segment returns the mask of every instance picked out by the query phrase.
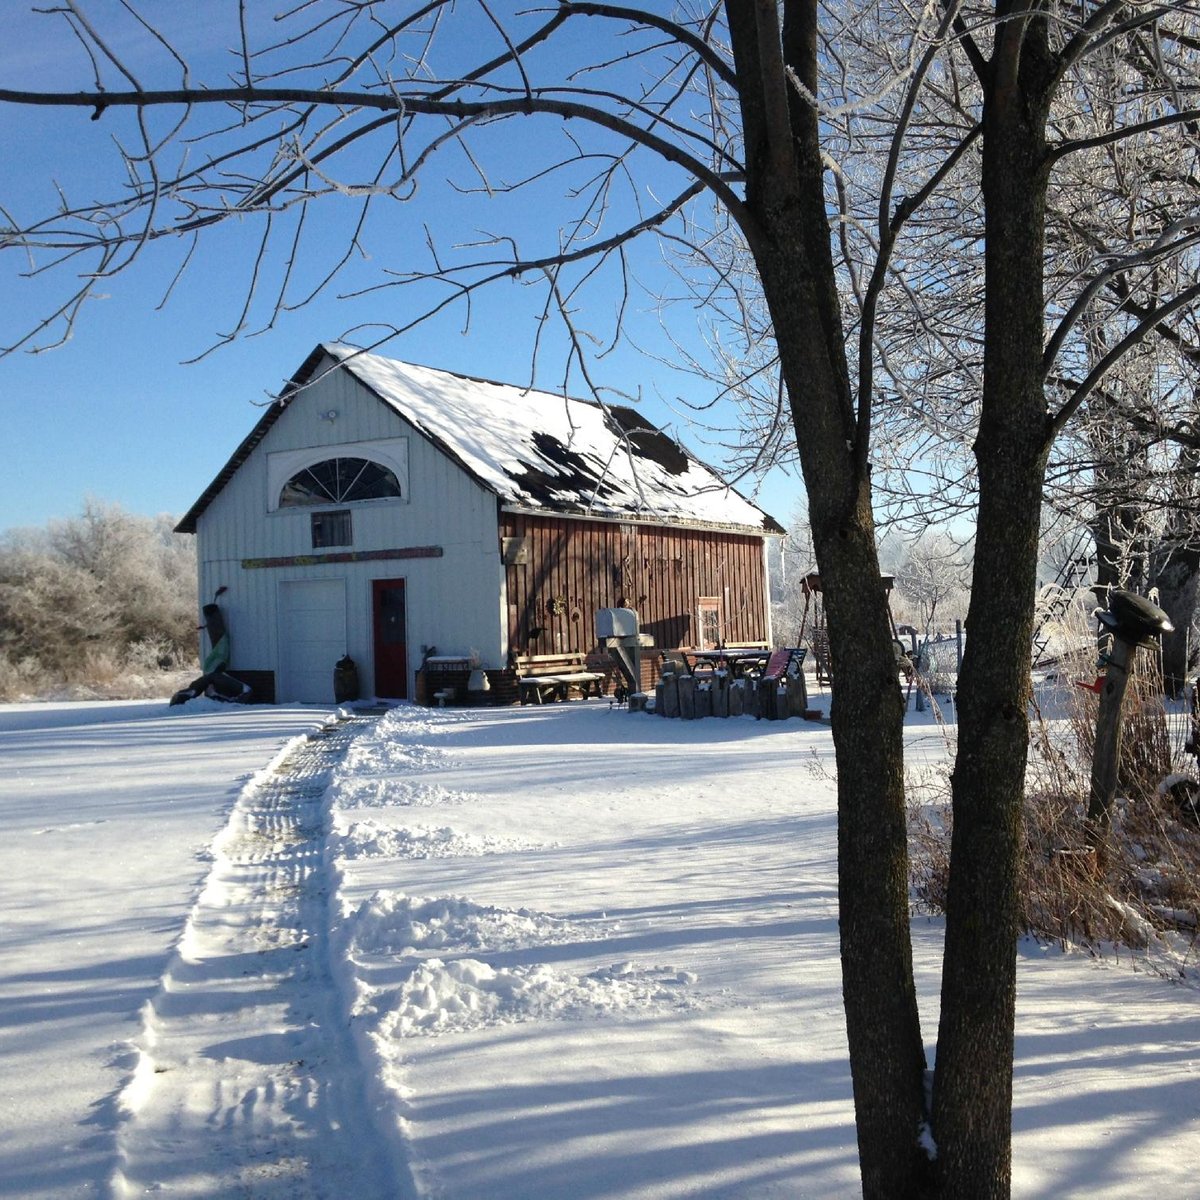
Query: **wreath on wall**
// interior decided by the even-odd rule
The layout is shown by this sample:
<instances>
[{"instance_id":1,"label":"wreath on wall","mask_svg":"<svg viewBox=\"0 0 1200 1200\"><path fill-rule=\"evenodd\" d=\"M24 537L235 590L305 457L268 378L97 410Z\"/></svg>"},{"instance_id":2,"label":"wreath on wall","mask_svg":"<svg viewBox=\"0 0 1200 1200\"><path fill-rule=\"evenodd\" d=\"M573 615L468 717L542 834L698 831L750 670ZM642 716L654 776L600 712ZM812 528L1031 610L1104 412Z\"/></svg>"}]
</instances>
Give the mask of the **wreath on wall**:
<instances>
[{"instance_id":1,"label":"wreath on wall","mask_svg":"<svg viewBox=\"0 0 1200 1200\"><path fill-rule=\"evenodd\" d=\"M549 601L547 607L550 614L554 616L561 616L565 614L567 610L567 602L565 596L554 596Z\"/></svg>"}]
</instances>

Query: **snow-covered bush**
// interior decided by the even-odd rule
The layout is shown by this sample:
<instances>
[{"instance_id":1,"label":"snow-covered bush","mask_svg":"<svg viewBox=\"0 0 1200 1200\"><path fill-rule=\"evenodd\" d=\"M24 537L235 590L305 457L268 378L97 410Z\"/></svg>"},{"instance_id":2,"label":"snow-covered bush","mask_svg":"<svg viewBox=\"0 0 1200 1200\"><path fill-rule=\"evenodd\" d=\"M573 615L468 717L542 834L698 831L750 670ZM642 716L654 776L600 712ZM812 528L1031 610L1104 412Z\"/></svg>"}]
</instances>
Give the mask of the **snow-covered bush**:
<instances>
[{"instance_id":1,"label":"snow-covered bush","mask_svg":"<svg viewBox=\"0 0 1200 1200\"><path fill-rule=\"evenodd\" d=\"M8 532L0 540L0 700L57 692L74 687L95 688L105 695L122 695L122 681L131 674L155 676L191 663L196 653L196 590L194 557L190 539L174 533L170 517L140 517L113 506L89 500L79 518L51 523L46 529ZM159 680L150 695L167 686Z\"/></svg>"},{"instance_id":2,"label":"snow-covered bush","mask_svg":"<svg viewBox=\"0 0 1200 1200\"><path fill-rule=\"evenodd\" d=\"M19 659L12 658L0 649L0 699L12 701L31 698L41 693L49 683L39 663L34 659L27 657Z\"/></svg>"}]
</instances>

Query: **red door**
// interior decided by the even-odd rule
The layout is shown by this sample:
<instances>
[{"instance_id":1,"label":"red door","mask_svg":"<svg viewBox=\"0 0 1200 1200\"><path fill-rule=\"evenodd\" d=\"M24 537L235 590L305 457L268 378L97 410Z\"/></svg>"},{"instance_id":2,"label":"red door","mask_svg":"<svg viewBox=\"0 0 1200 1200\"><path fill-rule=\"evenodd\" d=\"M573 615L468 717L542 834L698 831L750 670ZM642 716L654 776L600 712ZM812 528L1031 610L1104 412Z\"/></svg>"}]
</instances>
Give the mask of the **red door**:
<instances>
[{"instance_id":1,"label":"red door","mask_svg":"<svg viewBox=\"0 0 1200 1200\"><path fill-rule=\"evenodd\" d=\"M372 580L372 601L374 644L374 690L377 697L395 699L408 698L407 677L405 581L401 579Z\"/></svg>"}]
</instances>

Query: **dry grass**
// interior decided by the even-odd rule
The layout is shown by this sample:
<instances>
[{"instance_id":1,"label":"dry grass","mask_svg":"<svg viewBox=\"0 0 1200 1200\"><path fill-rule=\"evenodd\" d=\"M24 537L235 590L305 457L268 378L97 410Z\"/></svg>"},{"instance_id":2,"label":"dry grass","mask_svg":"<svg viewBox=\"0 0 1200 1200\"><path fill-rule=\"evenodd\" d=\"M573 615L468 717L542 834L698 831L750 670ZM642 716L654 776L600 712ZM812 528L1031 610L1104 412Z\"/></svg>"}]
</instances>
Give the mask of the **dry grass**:
<instances>
[{"instance_id":1,"label":"dry grass","mask_svg":"<svg viewBox=\"0 0 1200 1200\"><path fill-rule=\"evenodd\" d=\"M29 702L36 701L145 699L170 696L198 674L196 666L181 667L175 660L162 655L150 655L143 643L129 648L122 656L95 649L85 652L69 671L52 672L30 657L13 662L0 650L0 702Z\"/></svg>"},{"instance_id":2,"label":"dry grass","mask_svg":"<svg viewBox=\"0 0 1200 1200\"><path fill-rule=\"evenodd\" d=\"M1163 786L1183 776L1196 780L1197 760L1183 749L1191 726L1187 712L1169 713L1163 702L1156 655L1141 651L1127 693L1119 788L1107 850L1099 855L1089 843L1086 817L1097 702L1094 693L1068 686L1061 715L1051 720L1036 712L1032 732L1025 808L1022 922L1028 933L1064 945L1082 945L1097 953L1135 952L1139 962L1165 972L1195 976L1200 970L1197 930L1200 917L1200 824L1182 812L1175 796ZM943 911L948 877L951 816L948 779L910 778L912 882L917 905L924 911ZM1069 679L1092 679L1095 659L1086 652L1063 667Z\"/></svg>"}]
</instances>

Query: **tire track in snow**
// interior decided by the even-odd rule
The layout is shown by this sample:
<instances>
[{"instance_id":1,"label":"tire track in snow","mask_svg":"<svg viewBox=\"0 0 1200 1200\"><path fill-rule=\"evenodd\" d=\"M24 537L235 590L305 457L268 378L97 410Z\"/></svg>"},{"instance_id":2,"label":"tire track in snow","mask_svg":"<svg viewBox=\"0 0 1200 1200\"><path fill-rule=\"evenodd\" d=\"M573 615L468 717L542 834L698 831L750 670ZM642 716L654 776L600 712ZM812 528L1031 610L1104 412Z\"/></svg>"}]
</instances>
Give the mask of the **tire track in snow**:
<instances>
[{"instance_id":1,"label":"tire track in snow","mask_svg":"<svg viewBox=\"0 0 1200 1200\"><path fill-rule=\"evenodd\" d=\"M378 1199L411 1196L411 1181L397 1144L378 1132L365 1095L364 1080L331 967L328 942L332 879L326 864L326 791L332 769L371 717L340 720L307 739L297 739L268 770L247 785L213 846L213 865L156 997L146 1005L135 1071L118 1099L122 1111L111 1193L122 1198L158 1191L186 1197L246 1196L257 1200Z\"/></svg>"}]
</instances>

